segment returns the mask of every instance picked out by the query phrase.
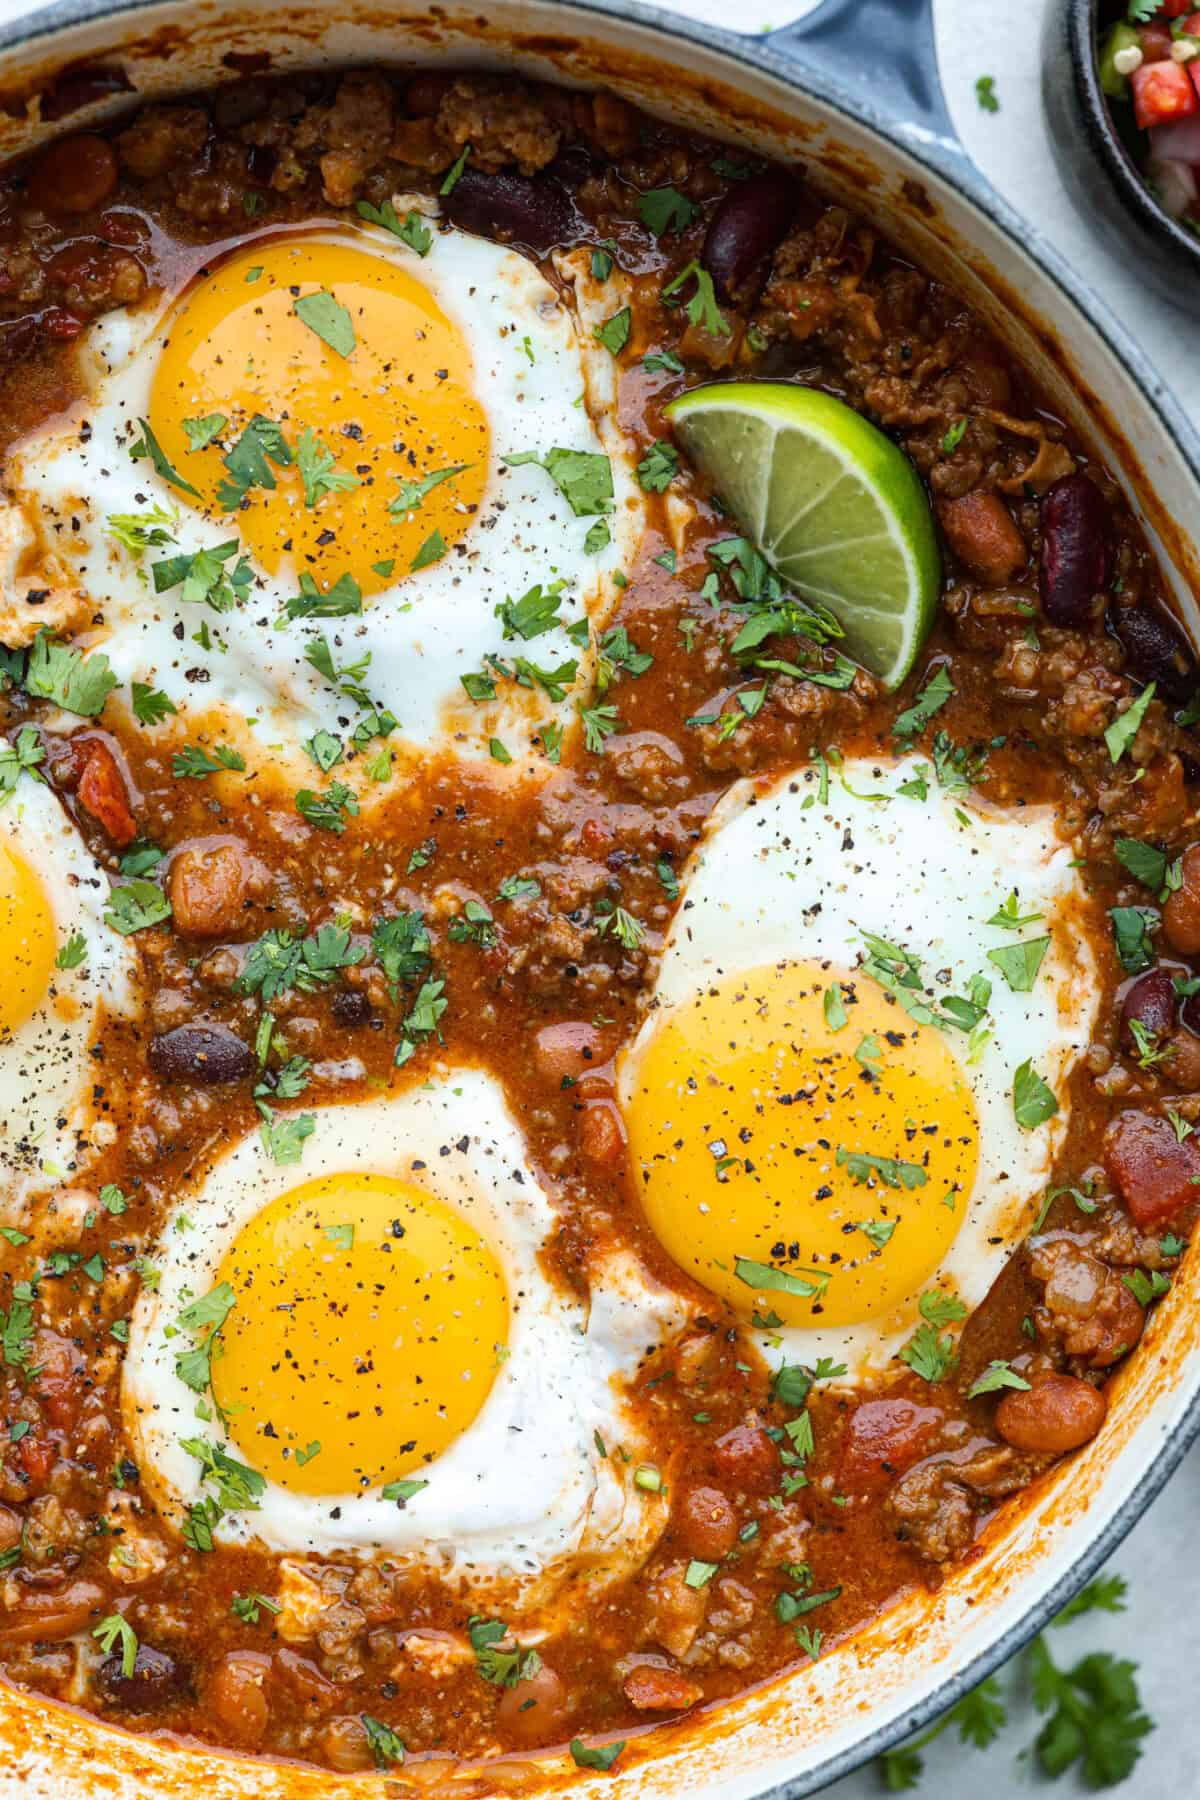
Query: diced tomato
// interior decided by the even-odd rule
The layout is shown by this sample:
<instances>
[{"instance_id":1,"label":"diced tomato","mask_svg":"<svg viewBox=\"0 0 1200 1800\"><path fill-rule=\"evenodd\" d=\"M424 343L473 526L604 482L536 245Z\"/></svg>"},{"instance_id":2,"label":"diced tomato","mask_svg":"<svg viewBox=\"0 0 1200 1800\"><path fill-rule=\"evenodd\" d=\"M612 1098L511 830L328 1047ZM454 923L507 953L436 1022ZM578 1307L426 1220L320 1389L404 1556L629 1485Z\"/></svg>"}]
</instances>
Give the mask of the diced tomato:
<instances>
[{"instance_id":1,"label":"diced tomato","mask_svg":"<svg viewBox=\"0 0 1200 1800\"><path fill-rule=\"evenodd\" d=\"M1172 1126L1164 1119L1129 1109L1110 1122L1104 1136L1103 1159L1136 1224L1145 1229L1162 1225L1200 1195L1200 1151L1191 1138L1180 1143Z\"/></svg>"},{"instance_id":2,"label":"diced tomato","mask_svg":"<svg viewBox=\"0 0 1200 1800\"><path fill-rule=\"evenodd\" d=\"M1192 0L1160 0L1159 15L1167 19L1175 19L1184 16L1192 6Z\"/></svg>"},{"instance_id":3,"label":"diced tomato","mask_svg":"<svg viewBox=\"0 0 1200 1800\"><path fill-rule=\"evenodd\" d=\"M1182 29L1182 34L1186 36L1200 37L1200 10L1185 18Z\"/></svg>"},{"instance_id":4,"label":"diced tomato","mask_svg":"<svg viewBox=\"0 0 1200 1800\"><path fill-rule=\"evenodd\" d=\"M943 1422L943 1415L937 1408L921 1406L903 1398L868 1401L859 1406L849 1420L841 1444L840 1475L842 1485L856 1491L885 1483L906 1471L924 1455Z\"/></svg>"},{"instance_id":5,"label":"diced tomato","mask_svg":"<svg viewBox=\"0 0 1200 1800\"><path fill-rule=\"evenodd\" d=\"M97 739L88 739L84 746L86 758L78 783L77 793L80 805L100 823L115 845L122 849L137 836L137 824L130 810L127 790L116 758L107 745Z\"/></svg>"},{"instance_id":6,"label":"diced tomato","mask_svg":"<svg viewBox=\"0 0 1200 1800\"><path fill-rule=\"evenodd\" d=\"M1191 79L1196 94L1200 97L1200 56L1184 65Z\"/></svg>"},{"instance_id":7,"label":"diced tomato","mask_svg":"<svg viewBox=\"0 0 1200 1800\"><path fill-rule=\"evenodd\" d=\"M1185 66L1170 61L1145 64L1129 77L1133 91L1136 123L1140 128L1146 129L1189 116L1200 109L1200 96Z\"/></svg>"}]
</instances>

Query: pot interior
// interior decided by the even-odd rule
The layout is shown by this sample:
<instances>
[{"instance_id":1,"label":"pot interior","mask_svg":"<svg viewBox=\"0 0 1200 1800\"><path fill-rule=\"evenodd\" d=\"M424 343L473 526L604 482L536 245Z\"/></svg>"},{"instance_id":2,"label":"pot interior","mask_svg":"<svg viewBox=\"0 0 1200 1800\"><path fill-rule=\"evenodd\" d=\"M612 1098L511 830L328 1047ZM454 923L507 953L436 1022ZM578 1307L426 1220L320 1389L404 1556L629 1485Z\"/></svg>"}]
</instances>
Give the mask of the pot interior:
<instances>
[{"instance_id":1,"label":"pot interior","mask_svg":"<svg viewBox=\"0 0 1200 1800\"><path fill-rule=\"evenodd\" d=\"M233 9L172 1L82 18L73 6L43 14L28 42L19 24L0 37L0 157L146 101L216 84L257 67L277 72L341 64L497 66L580 87L608 86L651 113L804 167L815 184L849 204L959 290L1027 365L1058 411L1118 474L1170 566L1182 619L1200 639L1200 565L1176 522L1195 517L1200 498L1195 447L1156 380L1104 323L1096 324L1033 252L1029 229L1010 235L1000 208L973 198L981 184L940 154L933 166L805 86L741 41L669 22L669 39L652 14L527 0L498 0L486 13L455 0L425 12L375 4L249 0ZM976 1558L931 1595L912 1596L849 1645L682 1728L650 1730L634 1740L613 1775L582 1776L567 1757L455 1769L442 1760L413 1761L379 1779L252 1762L150 1738L137 1739L0 1685L0 1796L34 1800L132 1799L145 1793L296 1800L429 1791L475 1796L566 1787L657 1800L682 1793L736 1800L770 1792L809 1793L945 1704L1029 1633L1118 1539L1181 1455L1195 1427L1189 1320L1200 1299L1200 1269L1191 1261L1154 1315L1143 1347L1115 1384L1106 1431L991 1525ZM90 85L79 76L100 69L110 78ZM86 96L64 113L64 98Z\"/></svg>"}]
</instances>

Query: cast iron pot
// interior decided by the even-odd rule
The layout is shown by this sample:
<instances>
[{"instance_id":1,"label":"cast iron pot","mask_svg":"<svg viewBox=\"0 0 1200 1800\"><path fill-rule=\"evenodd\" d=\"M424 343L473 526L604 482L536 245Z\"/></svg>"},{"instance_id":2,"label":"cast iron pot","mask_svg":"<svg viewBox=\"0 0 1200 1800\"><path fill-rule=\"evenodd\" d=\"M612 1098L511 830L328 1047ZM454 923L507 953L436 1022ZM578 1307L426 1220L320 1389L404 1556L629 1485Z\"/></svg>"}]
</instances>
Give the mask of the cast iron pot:
<instances>
[{"instance_id":1,"label":"cast iron pot","mask_svg":"<svg viewBox=\"0 0 1200 1800\"><path fill-rule=\"evenodd\" d=\"M1200 292L1200 238L1167 212L1137 167L1115 125L1111 108L1100 82L1097 52L1099 0L1052 0L1046 11L1042 49L1043 93L1046 112L1068 192L1088 225L1099 229L1112 251L1154 286L1164 298L1192 311Z\"/></svg>"},{"instance_id":2,"label":"cast iron pot","mask_svg":"<svg viewBox=\"0 0 1200 1800\"><path fill-rule=\"evenodd\" d=\"M431 11L397 0L66 0L0 28L0 158L110 115L138 100L211 85L263 55L276 70L375 62L494 66L583 87L607 85L648 110L806 167L810 178L909 247L914 259L953 282L1034 370L1057 410L1109 461L1162 547L1186 630L1197 639L1198 562L1173 522L1200 517L1200 443L1135 345L1046 242L991 191L957 146L937 79L927 0L830 0L811 18L766 38L742 39L623 0L445 0ZM1191 1356L1193 1320L1200 1308L1200 1265L1191 1257L1153 1318L1141 1348L1114 1382L1109 1420L1100 1438L992 1522L973 1561L931 1594L909 1598L850 1644L695 1719L633 1733L613 1775L580 1772L564 1752L459 1767L442 1757L414 1758L385 1775L348 1776L128 1734L0 1683L0 1800L319 1800L359 1800L415 1794L482 1796L567 1789L621 1800L800 1800L926 1723L1028 1639L1112 1551L1176 1466L1200 1426L1200 1359ZM77 72L101 64L109 81L80 84Z\"/></svg>"}]
</instances>

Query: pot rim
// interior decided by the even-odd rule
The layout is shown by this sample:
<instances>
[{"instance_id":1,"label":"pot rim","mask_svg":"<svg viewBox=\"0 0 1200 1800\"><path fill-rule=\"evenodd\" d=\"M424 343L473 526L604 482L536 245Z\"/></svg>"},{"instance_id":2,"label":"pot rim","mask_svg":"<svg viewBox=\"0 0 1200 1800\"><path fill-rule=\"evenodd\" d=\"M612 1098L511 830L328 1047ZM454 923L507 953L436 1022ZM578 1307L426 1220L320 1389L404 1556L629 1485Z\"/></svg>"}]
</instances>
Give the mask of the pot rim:
<instances>
[{"instance_id":1,"label":"pot rim","mask_svg":"<svg viewBox=\"0 0 1200 1800\"><path fill-rule=\"evenodd\" d=\"M789 54L773 47L771 39L747 36L676 14L644 0L542 0L570 13L632 23L666 40L682 38L737 65L763 73L820 101L931 171L1035 263L1142 390L1195 482L1200 486L1200 434L1159 372L1103 298L1095 293L1040 230L998 193L956 142L895 117L819 69L805 66L802 46ZM1200 1380L1195 1395L1128 1496L1054 1584L1013 1623L963 1667L894 1718L816 1764L758 1790L757 1800L802 1800L851 1773L931 1723L1034 1638L1115 1551L1166 1484L1200 1434ZM185 0L54 0L46 7L0 23L0 58L74 28L111 19L114 23Z\"/></svg>"}]
</instances>

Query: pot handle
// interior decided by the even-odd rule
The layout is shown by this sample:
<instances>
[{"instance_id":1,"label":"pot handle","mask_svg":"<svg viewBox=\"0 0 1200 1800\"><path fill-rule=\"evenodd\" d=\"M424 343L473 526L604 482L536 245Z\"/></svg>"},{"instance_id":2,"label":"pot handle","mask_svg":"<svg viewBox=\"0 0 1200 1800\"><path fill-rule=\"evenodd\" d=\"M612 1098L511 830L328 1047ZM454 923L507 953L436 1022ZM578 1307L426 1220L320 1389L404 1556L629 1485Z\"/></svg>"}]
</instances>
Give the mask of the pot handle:
<instances>
[{"instance_id":1,"label":"pot handle","mask_svg":"<svg viewBox=\"0 0 1200 1800\"><path fill-rule=\"evenodd\" d=\"M933 27L933 0L826 0L805 18L768 34L765 41L774 50L802 62L859 98L866 97L908 134L926 143L931 137L946 148L965 155L951 121L939 75Z\"/></svg>"}]
</instances>

